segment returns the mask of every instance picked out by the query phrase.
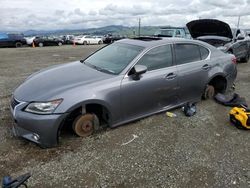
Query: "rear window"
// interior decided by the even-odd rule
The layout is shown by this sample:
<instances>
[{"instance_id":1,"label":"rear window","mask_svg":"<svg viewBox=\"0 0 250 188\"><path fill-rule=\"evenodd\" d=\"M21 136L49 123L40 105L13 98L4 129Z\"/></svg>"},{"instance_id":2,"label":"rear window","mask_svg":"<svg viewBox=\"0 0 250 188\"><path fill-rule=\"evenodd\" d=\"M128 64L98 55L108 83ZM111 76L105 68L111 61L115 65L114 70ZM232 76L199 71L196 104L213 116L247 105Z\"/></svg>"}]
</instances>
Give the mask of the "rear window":
<instances>
[{"instance_id":1,"label":"rear window","mask_svg":"<svg viewBox=\"0 0 250 188\"><path fill-rule=\"evenodd\" d=\"M204 47L200 46L201 59L203 60L207 58L209 54L209 50Z\"/></svg>"},{"instance_id":2,"label":"rear window","mask_svg":"<svg viewBox=\"0 0 250 188\"><path fill-rule=\"evenodd\" d=\"M8 38L8 35L4 33L0 33L0 39L4 39Z\"/></svg>"},{"instance_id":3,"label":"rear window","mask_svg":"<svg viewBox=\"0 0 250 188\"><path fill-rule=\"evenodd\" d=\"M20 40L18 39L23 39L24 35L22 34L8 34L8 37L11 39L15 39Z\"/></svg>"},{"instance_id":4,"label":"rear window","mask_svg":"<svg viewBox=\"0 0 250 188\"><path fill-rule=\"evenodd\" d=\"M173 29L161 29L161 30L155 33L155 35L161 35L171 37L174 35L175 30Z\"/></svg>"},{"instance_id":5,"label":"rear window","mask_svg":"<svg viewBox=\"0 0 250 188\"><path fill-rule=\"evenodd\" d=\"M192 44L176 44L175 46L176 64L178 65L193 62L201 60L200 50L198 45Z\"/></svg>"}]
</instances>

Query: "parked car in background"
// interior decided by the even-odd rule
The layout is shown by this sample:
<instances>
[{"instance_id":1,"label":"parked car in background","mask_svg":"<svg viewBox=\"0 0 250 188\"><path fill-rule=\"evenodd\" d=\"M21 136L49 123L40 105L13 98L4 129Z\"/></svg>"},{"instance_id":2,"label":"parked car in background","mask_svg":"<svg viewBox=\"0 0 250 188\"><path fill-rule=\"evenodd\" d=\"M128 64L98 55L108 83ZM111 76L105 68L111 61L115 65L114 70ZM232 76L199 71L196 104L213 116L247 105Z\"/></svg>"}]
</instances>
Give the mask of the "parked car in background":
<instances>
[{"instance_id":1,"label":"parked car in background","mask_svg":"<svg viewBox=\"0 0 250 188\"><path fill-rule=\"evenodd\" d=\"M161 28L157 31L156 31L154 36L163 37L175 37L191 39L191 36L187 28L183 27L163 27Z\"/></svg>"},{"instance_id":2,"label":"parked car in background","mask_svg":"<svg viewBox=\"0 0 250 188\"><path fill-rule=\"evenodd\" d=\"M62 46L63 42L63 40L57 38L42 36L44 37L37 37L33 40L36 47L37 46L41 47L46 46Z\"/></svg>"},{"instance_id":3,"label":"parked car in background","mask_svg":"<svg viewBox=\"0 0 250 188\"><path fill-rule=\"evenodd\" d=\"M112 42L116 41L126 38L125 36L120 35L106 34L108 35L104 35L103 39L103 43L107 44L114 43Z\"/></svg>"},{"instance_id":4,"label":"parked car in background","mask_svg":"<svg viewBox=\"0 0 250 188\"><path fill-rule=\"evenodd\" d=\"M21 46L26 45L26 41L23 34L5 33L0 33L0 47L23 47Z\"/></svg>"},{"instance_id":5,"label":"parked car in background","mask_svg":"<svg viewBox=\"0 0 250 188\"><path fill-rule=\"evenodd\" d=\"M181 106L189 102L195 102L200 101L201 97L208 98L213 96L215 92L224 92L233 85L237 72L235 55L224 53L207 43L196 40L190 40L178 38L156 38L140 37L142 38L120 40L101 49L83 60L56 66L52 68L41 71L32 75L14 91L11 102L11 109L13 117L16 123L13 128L14 134L34 142L44 147L51 147L57 145L60 131L63 126L72 126L75 133L79 136L86 137L105 126L115 127L147 116Z\"/></svg>"},{"instance_id":6,"label":"parked car in background","mask_svg":"<svg viewBox=\"0 0 250 188\"><path fill-rule=\"evenodd\" d=\"M73 44L75 36L73 35L64 35L66 36L62 36L62 41L63 39L64 44Z\"/></svg>"},{"instance_id":7,"label":"parked car in background","mask_svg":"<svg viewBox=\"0 0 250 188\"><path fill-rule=\"evenodd\" d=\"M103 43L103 37L105 37L100 35L96 35L92 37L94 37L94 38L102 40Z\"/></svg>"},{"instance_id":8,"label":"parked car in background","mask_svg":"<svg viewBox=\"0 0 250 188\"><path fill-rule=\"evenodd\" d=\"M82 36L78 36L74 38L74 42L77 44L81 44L85 45L92 44L102 44L103 42L101 38L99 38L89 35L82 35L84 36L80 35Z\"/></svg>"},{"instance_id":9,"label":"parked car in background","mask_svg":"<svg viewBox=\"0 0 250 188\"><path fill-rule=\"evenodd\" d=\"M36 37L34 36L30 37L24 37L26 41L27 45L32 45L33 41Z\"/></svg>"},{"instance_id":10,"label":"parked car in background","mask_svg":"<svg viewBox=\"0 0 250 188\"><path fill-rule=\"evenodd\" d=\"M247 29L246 33L250 38L250 31L248 30Z\"/></svg>"},{"instance_id":11,"label":"parked car in background","mask_svg":"<svg viewBox=\"0 0 250 188\"><path fill-rule=\"evenodd\" d=\"M218 20L212 19L201 19L199 20L195 20L188 23L187 24L188 29L189 29L191 36L195 39L197 39L208 43L227 53L231 53L235 55L237 59L237 61L243 61L248 62L250 54L250 39L244 32L240 30L236 30L235 34L233 34L231 29L229 25L226 23Z\"/></svg>"}]
</instances>

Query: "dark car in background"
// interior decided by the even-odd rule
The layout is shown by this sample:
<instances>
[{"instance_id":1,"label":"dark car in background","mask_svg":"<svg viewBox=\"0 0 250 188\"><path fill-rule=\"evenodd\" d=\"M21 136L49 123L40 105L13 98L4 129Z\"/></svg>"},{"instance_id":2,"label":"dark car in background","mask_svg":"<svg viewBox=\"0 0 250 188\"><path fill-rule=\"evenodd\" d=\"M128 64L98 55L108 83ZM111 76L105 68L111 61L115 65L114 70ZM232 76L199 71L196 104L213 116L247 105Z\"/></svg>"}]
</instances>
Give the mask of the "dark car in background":
<instances>
[{"instance_id":1,"label":"dark car in background","mask_svg":"<svg viewBox=\"0 0 250 188\"><path fill-rule=\"evenodd\" d=\"M48 37L45 36L41 37L36 37L33 41L36 47L37 46L41 47L46 46L62 46L63 42L63 40L58 38Z\"/></svg>"},{"instance_id":2,"label":"dark car in background","mask_svg":"<svg viewBox=\"0 0 250 188\"><path fill-rule=\"evenodd\" d=\"M73 35L66 35L62 36L61 40L62 39L64 44L73 44L75 36Z\"/></svg>"},{"instance_id":3,"label":"dark car in background","mask_svg":"<svg viewBox=\"0 0 250 188\"><path fill-rule=\"evenodd\" d=\"M103 40L103 43L107 44L114 43L112 42L116 41L126 38L126 37L121 35L107 34L106 36L105 34L102 40Z\"/></svg>"},{"instance_id":4,"label":"dark car in background","mask_svg":"<svg viewBox=\"0 0 250 188\"><path fill-rule=\"evenodd\" d=\"M236 62L234 55L224 53L205 42L178 38L157 38L142 37L134 39L123 39L105 47L83 60L48 68L32 75L14 91L11 102L11 112L16 123L13 128L14 134L34 142L44 147L57 146L61 127L72 127L76 135L84 137L88 136L104 127L115 127L157 113L185 105L188 102L195 102L200 101L202 96L207 97L213 97L211 92L224 92L231 87L237 75Z\"/></svg>"},{"instance_id":5,"label":"dark car in background","mask_svg":"<svg viewBox=\"0 0 250 188\"><path fill-rule=\"evenodd\" d=\"M23 34L5 33L0 33L0 47L23 47L21 46L26 45L26 41Z\"/></svg>"},{"instance_id":6,"label":"dark car in background","mask_svg":"<svg viewBox=\"0 0 250 188\"><path fill-rule=\"evenodd\" d=\"M216 47L224 52L234 54L237 59L237 61L243 61L248 62L250 53L250 40L249 36L243 34L237 30L237 31L233 33L229 25L226 23L219 20L213 19L198 19L200 20L195 20L188 23L187 22L187 26L190 32L191 36L195 39L197 39L208 43Z\"/></svg>"}]
</instances>

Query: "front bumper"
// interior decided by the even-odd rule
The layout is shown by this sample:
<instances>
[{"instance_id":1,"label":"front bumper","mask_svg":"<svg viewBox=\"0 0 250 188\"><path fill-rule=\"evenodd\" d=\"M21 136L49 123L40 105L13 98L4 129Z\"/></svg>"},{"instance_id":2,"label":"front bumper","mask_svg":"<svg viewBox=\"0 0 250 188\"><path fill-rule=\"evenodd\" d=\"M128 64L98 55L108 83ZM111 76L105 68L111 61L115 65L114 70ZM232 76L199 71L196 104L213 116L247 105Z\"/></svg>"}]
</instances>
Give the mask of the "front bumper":
<instances>
[{"instance_id":1,"label":"front bumper","mask_svg":"<svg viewBox=\"0 0 250 188\"><path fill-rule=\"evenodd\" d=\"M12 129L15 136L21 137L36 143L42 147L45 148L53 147L57 145L58 143L58 131L62 123L67 116L68 115L67 113L63 114L42 115L34 114L23 111L23 109L29 104L25 102L20 102L20 103L15 106L16 107L11 106L11 111L15 124Z\"/></svg>"}]
</instances>

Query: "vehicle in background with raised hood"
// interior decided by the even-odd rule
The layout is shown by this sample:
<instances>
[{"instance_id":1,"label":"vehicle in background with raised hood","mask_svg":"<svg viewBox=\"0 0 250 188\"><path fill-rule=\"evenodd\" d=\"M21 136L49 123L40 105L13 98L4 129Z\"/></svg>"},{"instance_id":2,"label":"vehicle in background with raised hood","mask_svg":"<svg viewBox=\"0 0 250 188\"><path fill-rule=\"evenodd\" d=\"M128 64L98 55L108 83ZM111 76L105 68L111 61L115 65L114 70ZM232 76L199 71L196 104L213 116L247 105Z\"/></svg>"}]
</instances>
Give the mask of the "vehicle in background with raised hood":
<instances>
[{"instance_id":1,"label":"vehicle in background with raised hood","mask_svg":"<svg viewBox=\"0 0 250 188\"><path fill-rule=\"evenodd\" d=\"M48 68L33 74L29 77L14 91L11 102L11 110L15 123L13 130L14 134L34 142L43 147L52 147L57 145L61 128L67 126L71 126L76 135L84 137L88 136L104 127L115 127L145 117L190 103L197 102L204 98L211 98L217 92L223 93L232 86L237 74L235 55L224 53L207 43L201 41L176 38L139 37L134 39L123 39L106 46L83 60Z\"/></svg>"},{"instance_id":2,"label":"vehicle in background with raised hood","mask_svg":"<svg viewBox=\"0 0 250 188\"><path fill-rule=\"evenodd\" d=\"M187 29L188 27L190 33L194 40L195 39L200 40L208 43L223 51L224 52L234 54L237 59L237 61L248 62L250 55L250 39L248 36L244 35L240 32L234 32L234 35L229 25L226 23L219 20L213 19L200 19L198 20L194 20L188 23L187 24Z\"/></svg>"}]
</instances>

